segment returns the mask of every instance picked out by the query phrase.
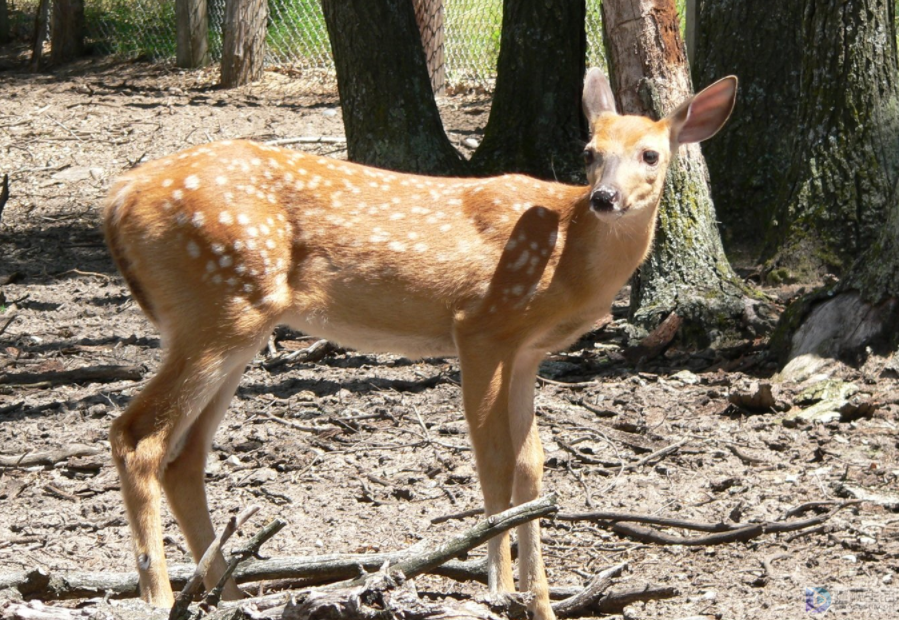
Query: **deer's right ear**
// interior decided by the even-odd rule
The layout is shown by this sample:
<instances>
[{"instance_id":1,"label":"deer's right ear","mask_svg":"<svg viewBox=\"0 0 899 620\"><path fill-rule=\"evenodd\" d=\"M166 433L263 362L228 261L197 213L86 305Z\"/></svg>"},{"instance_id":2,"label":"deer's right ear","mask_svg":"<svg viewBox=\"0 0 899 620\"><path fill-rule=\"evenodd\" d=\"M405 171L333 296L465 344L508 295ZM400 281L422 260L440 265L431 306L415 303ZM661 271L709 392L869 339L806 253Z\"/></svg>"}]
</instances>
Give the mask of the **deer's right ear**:
<instances>
[{"instance_id":1,"label":"deer's right ear","mask_svg":"<svg viewBox=\"0 0 899 620\"><path fill-rule=\"evenodd\" d=\"M588 71L585 78L582 101L583 111L591 127L597 117L606 112L616 113L614 95L608 80L601 70L594 67Z\"/></svg>"}]
</instances>

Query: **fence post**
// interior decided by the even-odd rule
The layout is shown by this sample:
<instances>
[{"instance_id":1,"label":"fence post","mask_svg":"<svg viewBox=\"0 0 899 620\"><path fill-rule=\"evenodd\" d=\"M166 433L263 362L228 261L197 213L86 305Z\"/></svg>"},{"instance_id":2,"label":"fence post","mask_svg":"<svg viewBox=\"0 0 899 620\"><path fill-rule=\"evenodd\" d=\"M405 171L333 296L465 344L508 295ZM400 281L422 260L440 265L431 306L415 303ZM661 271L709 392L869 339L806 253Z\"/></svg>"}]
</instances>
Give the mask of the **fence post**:
<instances>
[{"instance_id":1,"label":"fence post","mask_svg":"<svg viewBox=\"0 0 899 620\"><path fill-rule=\"evenodd\" d=\"M176 24L176 63L178 67L187 68L200 68L209 62L208 43L208 27L207 0L175 0Z\"/></svg>"},{"instance_id":2,"label":"fence post","mask_svg":"<svg viewBox=\"0 0 899 620\"><path fill-rule=\"evenodd\" d=\"M445 43L444 28L444 11L443 0L414 0L415 15L425 53L431 84L435 95L442 95L446 94L445 62L444 47Z\"/></svg>"}]
</instances>

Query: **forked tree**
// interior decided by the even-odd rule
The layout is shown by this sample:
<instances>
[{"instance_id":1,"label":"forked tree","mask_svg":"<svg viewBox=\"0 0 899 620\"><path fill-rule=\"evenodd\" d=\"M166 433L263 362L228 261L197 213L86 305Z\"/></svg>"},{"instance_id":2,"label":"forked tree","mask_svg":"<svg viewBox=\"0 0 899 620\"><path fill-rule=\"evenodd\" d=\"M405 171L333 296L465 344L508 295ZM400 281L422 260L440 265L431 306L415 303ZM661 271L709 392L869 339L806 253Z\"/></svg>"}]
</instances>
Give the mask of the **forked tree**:
<instances>
[{"instance_id":1,"label":"forked tree","mask_svg":"<svg viewBox=\"0 0 899 620\"><path fill-rule=\"evenodd\" d=\"M472 157L472 167L479 173L522 172L539 178L571 182L583 182L583 166L576 156L587 132L578 108L586 62L585 1L504 0L502 30L495 91L482 142Z\"/></svg>"},{"instance_id":2,"label":"forked tree","mask_svg":"<svg viewBox=\"0 0 899 620\"><path fill-rule=\"evenodd\" d=\"M349 160L396 170L443 175L462 174L467 168L467 164L447 138L436 105L423 46L411 0L323 0L322 5L335 65L347 143Z\"/></svg>"}]
</instances>

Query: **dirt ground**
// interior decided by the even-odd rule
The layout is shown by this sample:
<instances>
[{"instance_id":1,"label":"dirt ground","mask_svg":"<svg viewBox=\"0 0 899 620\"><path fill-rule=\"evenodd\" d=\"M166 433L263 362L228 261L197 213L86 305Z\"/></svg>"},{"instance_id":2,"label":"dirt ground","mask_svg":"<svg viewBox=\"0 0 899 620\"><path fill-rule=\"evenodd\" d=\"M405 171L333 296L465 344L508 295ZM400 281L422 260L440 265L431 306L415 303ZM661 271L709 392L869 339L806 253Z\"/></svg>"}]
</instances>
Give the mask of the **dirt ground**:
<instances>
[{"instance_id":1,"label":"dirt ground","mask_svg":"<svg viewBox=\"0 0 899 620\"><path fill-rule=\"evenodd\" d=\"M623 296L613 322L543 364L536 400L546 455L546 490L556 493L563 513L599 510L639 513L710 523L776 521L801 504L862 499L806 534L765 534L749 542L716 546L654 545L619 537L594 523L545 520L544 541L551 585L576 586L615 562L629 563L613 590L652 584L677 588L673 599L631 604L619 614L629 619L699 617L785 619L806 617L804 588L825 586L834 597L830 612L842 617L895 618L899 607L899 463L897 457L899 382L895 360L871 359L862 369L837 368L834 375L859 387L858 401L873 404L828 422L784 425L783 417L798 408L800 386L784 386L780 397L790 412L754 412L731 405L729 397L776 371L761 342L746 342L725 351L670 351L636 368L624 360ZM344 135L335 89L326 79L269 72L261 84L228 92L215 88L216 71L185 72L163 65L91 59L52 73L28 74L15 50L0 58L0 174L9 173L11 196L0 218L0 430L0 541L0 575L33 568L122 572L133 570L130 538L107 441L108 426L156 368L161 353L157 334L132 300L106 251L100 228L100 204L113 178L136 163L207 141L230 138L264 140ZM216 437L206 473L215 524L253 503L262 508L241 538L275 517L286 517L290 525L263 549L270 556L399 550L421 541L437 543L475 522L475 517L433 524L431 519L480 507L480 496L462 419L458 364L453 358L421 361L337 350L315 364L286 363L267 370L263 362L311 343L295 331L278 330L273 346L253 362ZM486 122L490 99L470 93L439 101L450 139L467 153L463 139L478 138ZM141 380L12 386L10 376L105 365L139 365ZM18 466L10 458L74 445L101 448L100 453L44 466ZM428 577L418 579L421 591L467 595L483 593L484 587ZM182 537L165 507L169 563L189 562ZM619 467L683 440L681 449L626 472ZM306 144L293 147L342 159L341 144ZM782 302L797 290L770 290Z\"/></svg>"}]
</instances>

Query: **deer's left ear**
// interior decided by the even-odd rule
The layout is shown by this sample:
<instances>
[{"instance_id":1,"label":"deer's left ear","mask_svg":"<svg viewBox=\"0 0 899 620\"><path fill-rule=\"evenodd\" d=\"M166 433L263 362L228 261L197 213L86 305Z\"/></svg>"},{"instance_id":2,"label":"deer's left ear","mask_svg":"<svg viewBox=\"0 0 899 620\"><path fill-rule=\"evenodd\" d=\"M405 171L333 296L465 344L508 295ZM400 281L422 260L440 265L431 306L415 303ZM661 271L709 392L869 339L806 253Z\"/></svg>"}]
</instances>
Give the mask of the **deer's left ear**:
<instances>
[{"instance_id":1,"label":"deer's left ear","mask_svg":"<svg viewBox=\"0 0 899 620\"><path fill-rule=\"evenodd\" d=\"M614 97L608 80L601 70L594 67L589 70L585 77L582 104L584 114L592 129L593 122L603 113L616 113Z\"/></svg>"},{"instance_id":2,"label":"deer's left ear","mask_svg":"<svg viewBox=\"0 0 899 620\"><path fill-rule=\"evenodd\" d=\"M700 142L714 136L727 121L735 105L738 81L736 76L728 76L712 84L679 106L667 119L670 129L672 142L678 145L686 143Z\"/></svg>"}]
</instances>

